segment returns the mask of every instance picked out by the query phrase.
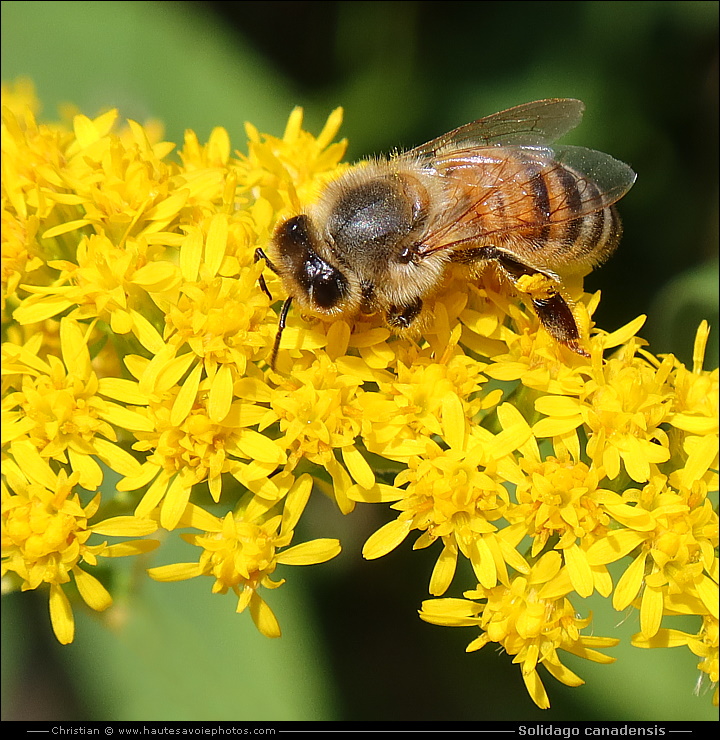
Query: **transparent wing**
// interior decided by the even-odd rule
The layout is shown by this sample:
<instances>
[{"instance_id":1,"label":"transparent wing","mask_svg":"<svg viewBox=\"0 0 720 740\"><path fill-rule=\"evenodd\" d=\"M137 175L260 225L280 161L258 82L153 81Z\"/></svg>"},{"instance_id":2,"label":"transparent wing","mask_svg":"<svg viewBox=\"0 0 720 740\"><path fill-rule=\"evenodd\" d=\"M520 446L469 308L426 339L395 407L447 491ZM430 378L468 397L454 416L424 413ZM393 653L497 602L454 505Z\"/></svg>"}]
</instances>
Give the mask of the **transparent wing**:
<instances>
[{"instance_id":1,"label":"transparent wing","mask_svg":"<svg viewBox=\"0 0 720 740\"><path fill-rule=\"evenodd\" d=\"M451 151L437 156L426 171L433 176L445 178L445 187L456 191L452 206L423 242L424 255L443 249L463 249L463 244L513 232L530 232L550 225L565 223L594 213L615 203L631 188L637 176L628 165L602 152L574 146L550 147L487 147ZM502 208L497 217L493 217L493 208Z\"/></svg>"},{"instance_id":2,"label":"transparent wing","mask_svg":"<svg viewBox=\"0 0 720 740\"><path fill-rule=\"evenodd\" d=\"M449 148L463 148L483 146L511 144L530 146L542 146L553 142L578 125L582 118L585 104L575 99L546 99L521 105L499 112L462 126L427 143L411 150L406 154L421 157L435 157L439 153Z\"/></svg>"},{"instance_id":3,"label":"transparent wing","mask_svg":"<svg viewBox=\"0 0 720 740\"><path fill-rule=\"evenodd\" d=\"M555 146L555 162L569 168L577 179L578 187L582 186L583 192L580 206L583 216L615 203L627 193L635 182L637 175L629 165L605 153L579 146ZM592 183L599 192L595 199L588 191L588 183Z\"/></svg>"}]
</instances>

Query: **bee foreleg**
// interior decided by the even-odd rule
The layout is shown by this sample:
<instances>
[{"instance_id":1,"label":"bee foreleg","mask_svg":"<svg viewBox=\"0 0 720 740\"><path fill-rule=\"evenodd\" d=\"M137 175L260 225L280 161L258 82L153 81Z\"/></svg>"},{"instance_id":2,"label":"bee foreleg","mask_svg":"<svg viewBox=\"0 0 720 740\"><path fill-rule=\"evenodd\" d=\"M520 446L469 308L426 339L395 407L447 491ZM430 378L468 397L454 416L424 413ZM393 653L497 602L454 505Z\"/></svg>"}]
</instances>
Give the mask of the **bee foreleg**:
<instances>
[{"instance_id":1,"label":"bee foreleg","mask_svg":"<svg viewBox=\"0 0 720 740\"><path fill-rule=\"evenodd\" d=\"M422 299L418 298L407 305L394 305L390 307L386 314L386 321L390 327L400 330L409 328L421 312L423 307L423 303Z\"/></svg>"}]
</instances>

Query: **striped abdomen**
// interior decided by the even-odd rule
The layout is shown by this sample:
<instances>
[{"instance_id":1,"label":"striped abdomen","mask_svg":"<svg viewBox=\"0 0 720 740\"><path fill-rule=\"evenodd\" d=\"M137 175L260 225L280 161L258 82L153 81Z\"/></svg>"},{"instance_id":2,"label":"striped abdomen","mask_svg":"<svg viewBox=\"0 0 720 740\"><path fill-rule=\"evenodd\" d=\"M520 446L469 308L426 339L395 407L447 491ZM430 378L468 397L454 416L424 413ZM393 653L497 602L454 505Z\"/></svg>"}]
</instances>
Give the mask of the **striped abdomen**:
<instances>
[{"instance_id":1,"label":"striped abdomen","mask_svg":"<svg viewBox=\"0 0 720 740\"><path fill-rule=\"evenodd\" d=\"M453 237L467 242L462 246L473 247L488 245L507 250L537 268L550 270L564 274L586 273L609 256L617 246L622 231L620 220L609 196L588 176L552 157L552 150L541 148L496 147L491 156L456 158L443 174L456 189L457 211L453 217L457 219Z\"/></svg>"}]
</instances>

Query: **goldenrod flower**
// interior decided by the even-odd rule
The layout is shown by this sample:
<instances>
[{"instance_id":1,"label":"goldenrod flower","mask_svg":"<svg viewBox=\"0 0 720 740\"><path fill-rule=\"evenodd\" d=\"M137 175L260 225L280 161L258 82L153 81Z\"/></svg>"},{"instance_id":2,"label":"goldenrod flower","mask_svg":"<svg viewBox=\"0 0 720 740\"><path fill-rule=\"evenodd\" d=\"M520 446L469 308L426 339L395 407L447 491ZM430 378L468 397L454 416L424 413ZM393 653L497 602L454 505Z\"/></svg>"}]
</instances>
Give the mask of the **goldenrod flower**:
<instances>
[{"instance_id":1,"label":"goldenrod flower","mask_svg":"<svg viewBox=\"0 0 720 740\"><path fill-rule=\"evenodd\" d=\"M517 478L516 496L518 503L506 517L532 539L531 556L536 557L550 545L561 552L574 589L580 596L587 597L596 589L606 597L612 591L612 583L604 565L590 564L586 550L594 541L606 537L610 530L611 519L603 505L613 493L600 488L601 473L582 462L574 462L567 458L560 460L550 455L542 462L536 452L519 459L520 473Z\"/></svg>"},{"instance_id":2,"label":"goldenrod flower","mask_svg":"<svg viewBox=\"0 0 720 740\"><path fill-rule=\"evenodd\" d=\"M279 637L281 633L277 619L259 593L260 587L275 589L283 584L285 580L273 581L270 577L278 565L307 565L324 562L340 553L340 543L335 539L320 539L289 547L295 524L300 517L310 495L312 484L310 476L302 476L288 493L282 515L265 518L265 511L251 505L242 515L228 513L222 520L212 516L201 508L191 505L183 521L184 525L206 530L204 534L184 536L187 541L203 549L198 563L183 563L153 568L148 571L151 577L159 581L173 582L203 575L215 577L212 593L225 593L231 588L238 597L237 613L249 606L253 620L261 633L269 637Z\"/></svg>"},{"instance_id":3,"label":"goldenrod flower","mask_svg":"<svg viewBox=\"0 0 720 740\"><path fill-rule=\"evenodd\" d=\"M137 474L140 469L139 463L118 444L114 425L131 430L141 429L147 425L142 417L123 407L102 398L104 385L92 369L86 338L79 323L65 317L60 323L60 351L63 359L50 355L46 361L38 357L43 335L37 334L23 346L7 344L3 347L3 375L17 383L17 391L4 397L2 410L3 444L9 444L11 453L23 470L29 466L28 453L68 464L78 476L78 481L83 488L92 491L100 486L103 475L98 459L117 472L123 474Z\"/></svg>"},{"instance_id":4,"label":"goldenrod flower","mask_svg":"<svg viewBox=\"0 0 720 740\"><path fill-rule=\"evenodd\" d=\"M559 554L549 551L531 568L526 576L516 576L510 583L488 588L479 585L477 590L464 592L466 599L436 599L423 602L420 618L430 623L451 626L478 626L483 633L466 647L468 652L478 650L490 642L498 642L520 667L527 690L535 703L541 708L549 708L549 700L537 670L542 664L554 678L569 686L580 686L585 682L561 663L558 649L598 663L612 663L615 659L598 652L596 648L611 647L619 643L617 639L580 635L581 630L588 626L592 620L578 618L573 607L565 596L572 588L570 580L563 571ZM481 605L474 600L485 601Z\"/></svg>"},{"instance_id":5,"label":"goldenrod flower","mask_svg":"<svg viewBox=\"0 0 720 740\"><path fill-rule=\"evenodd\" d=\"M319 137L302 129L302 110L293 110L282 137L266 136L247 123L247 154L235 155L227 131L217 127L204 144L189 130L176 157L157 124L120 123L117 110L54 125L38 124L30 88L3 87L2 275L3 293L3 564L6 587L37 588L49 583L52 624L61 643L72 641L72 613L63 587L73 575L82 597L96 610L108 606L110 596L88 571L101 557L147 553L153 541L88 545L91 533L127 538L191 527L200 533L181 535L200 549L197 561L150 568L152 578L169 582L208 574L218 594L232 589L264 635L279 636L278 621L261 595L280 565L322 563L339 553L340 543L327 537L292 546L293 533L313 489L330 495L346 515L359 503L389 505L395 517L368 538L364 557L380 558L417 531L414 548L435 547L438 555L428 589L436 597L457 586L468 560L479 587L462 598L424 602L422 617L437 624L474 625L484 630L471 649L495 640L519 663L530 695L540 707L550 705L537 671L540 664L569 686L582 682L559 662L559 649L608 663L594 648L612 646L615 640L580 635L590 621L575 614L572 598L598 592L619 609L639 609L638 647L685 646L701 658L700 672L717 680L718 518L709 501L718 486L718 369L702 369L709 326L699 327L691 369L671 355L656 358L638 335L644 316L609 334L592 324L600 296L584 294L580 278L567 285L587 356L577 354L548 335L528 306L492 270L471 283L451 267L440 291L430 300L421 337L393 337L378 316L340 317L330 322L290 312L274 369L268 364L277 336L281 283L255 250L267 250L277 223L312 201L326 182L344 172L345 141L335 142L342 111L333 111ZM662 620L676 614L695 615L699 627L695 635L676 635ZM535 279L522 286L537 297L547 287ZM622 577L614 584L607 565L621 561ZM121 515L91 525L109 506ZM108 468L122 477L114 488L105 481Z\"/></svg>"},{"instance_id":6,"label":"goldenrod flower","mask_svg":"<svg viewBox=\"0 0 720 740\"><path fill-rule=\"evenodd\" d=\"M437 539L442 539L443 546L431 579L430 592L439 596L447 590L454 575L459 552L469 559L480 582L487 587L494 587L498 581L508 583L507 563L520 572L527 572L528 566L510 543L500 534L495 523L505 515L509 506L509 493L497 477L498 458L490 440L486 445L471 442L467 448L445 450L428 439L424 455L409 460L409 467L394 479L399 501L392 507L401 511L399 517L376 532L365 544L363 554L368 558L380 557L395 548L414 528L424 533L415 543L415 549L429 546ZM497 444L502 453L508 454Z\"/></svg>"},{"instance_id":7,"label":"goldenrod flower","mask_svg":"<svg viewBox=\"0 0 720 740\"><path fill-rule=\"evenodd\" d=\"M115 557L145 553L155 548L160 543L150 540L127 541L113 546L102 543L92 545L87 542L93 533L117 536L141 536L153 533L157 528L156 522L129 517L117 517L90 525L88 521L94 516L100 505L99 493L83 508L77 491L80 472L68 476L63 469L56 475L29 443L19 443L25 450L22 466L6 459L3 465L3 474L7 483L2 486L2 577L12 574L19 582L22 590L36 589L44 583L50 586L50 617L56 637L63 645L72 642L74 635L74 620L70 602L63 589L73 575L80 596L95 611L104 611L112 602L112 598L101 582L85 569L97 565L99 557Z\"/></svg>"},{"instance_id":8,"label":"goldenrod flower","mask_svg":"<svg viewBox=\"0 0 720 740\"><path fill-rule=\"evenodd\" d=\"M659 631L663 613L668 610L664 602L666 596L684 594L702 602L707 610L717 618L717 559L713 551L718 546L717 517L709 500L702 496L675 492L668 486L664 476L657 475L642 490L628 489L623 496L606 497L605 509L623 527L608 533L606 537L595 542L588 550L588 561L594 565L603 565L615 561L633 551L638 552L616 585L612 603L618 611L625 609L641 592L640 618L643 637L650 639Z\"/></svg>"}]
</instances>

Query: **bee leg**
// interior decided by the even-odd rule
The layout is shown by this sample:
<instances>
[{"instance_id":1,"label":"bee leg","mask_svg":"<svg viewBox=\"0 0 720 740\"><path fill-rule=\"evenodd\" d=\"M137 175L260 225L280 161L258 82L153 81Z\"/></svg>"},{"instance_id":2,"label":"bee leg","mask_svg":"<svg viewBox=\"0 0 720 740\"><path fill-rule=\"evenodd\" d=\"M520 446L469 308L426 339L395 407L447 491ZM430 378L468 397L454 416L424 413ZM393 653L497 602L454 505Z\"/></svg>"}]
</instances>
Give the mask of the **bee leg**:
<instances>
[{"instance_id":1,"label":"bee leg","mask_svg":"<svg viewBox=\"0 0 720 740\"><path fill-rule=\"evenodd\" d=\"M392 305L386 314L386 321L389 326L400 330L407 329L422 311L423 301L419 298L407 305L399 306Z\"/></svg>"},{"instance_id":2,"label":"bee leg","mask_svg":"<svg viewBox=\"0 0 720 740\"><path fill-rule=\"evenodd\" d=\"M254 255L254 261L257 262L262 259L264 259L268 267L276 274L278 274L278 270L274 264L269 259L266 254L261 248L256 248ZM263 275L261 274L258 281L262 291L266 294L271 301L274 300L268 288Z\"/></svg>"},{"instance_id":3,"label":"bee leg","mask_svg":"<svg viewBox=\"0 0 720 740\"><path fill-rule=\"evenodd\" d=\"M278 324L278 328L270 358L270 368L274 370L279 350L282 334L285 327L288 313L292 303L292 296L289 296L283 303L280 314Z\"/></svg>"},{"instance_id":4,"label":"bee leg","mask_svg":"<svg viewBox=\"0 0 720 740\"><path fill-rule=\"evenodd\" d=\"M552 337L578 354L587 357L591 356L579 345L580 334L572 310L565 299L558 290L550 286L545 289L546 296L535 297L517 285L522 276L541 276L555 283L555 278L542 271L524 264L500 249L488 246L459 251L456 257L457 261L469 263L475 261L494 261L512 284L529 297L538 318L546 330Z\"/></svg>"},{"instance_id":5,"label":"bee leg","mask_svg":"<svg viewBox=\"0 0 720 740\"><path fill-rule=\"evenodd\" d=\"M575 319L569 305L559 293L553 292L546 298L534 298L530 296L536 314L546 330L553 338L567 346L576 353L589 358L590 354L579 345L579 333Z\"/></svg>"},{"instance_id":6,"label":"bee leg","mask_svg":"<svg viewBox=\"0 0 720 740\"><path fill-rule=\"evenodd\" d=\"M578 344L580 336L576 321L571 309L564 297L555 288L551 287L546 288L544 297L536 297L529 293L527 294L540 321L545 329L552 337L578 354L587 357L591 356ZM523 275L532 276L538 275L555 282L552 277L541 271L526 265L501 252L497 258L499 264L512 283L517 286L519 280Z\"/></svg>"}]
</instances>

